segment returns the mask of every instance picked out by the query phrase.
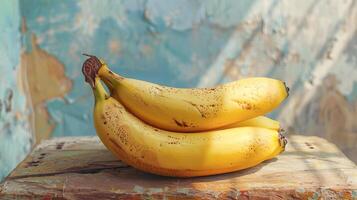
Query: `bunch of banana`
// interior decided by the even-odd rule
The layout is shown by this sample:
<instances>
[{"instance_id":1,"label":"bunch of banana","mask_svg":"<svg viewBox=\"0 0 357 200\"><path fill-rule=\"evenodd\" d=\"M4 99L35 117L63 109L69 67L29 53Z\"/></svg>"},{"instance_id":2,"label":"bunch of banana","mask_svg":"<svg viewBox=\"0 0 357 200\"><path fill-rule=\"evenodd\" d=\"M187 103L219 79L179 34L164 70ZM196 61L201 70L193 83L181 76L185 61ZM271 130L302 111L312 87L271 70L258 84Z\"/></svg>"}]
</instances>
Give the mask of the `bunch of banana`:
<instances>
[{"instance_id":1,"label":"bunch of banana","mask_svg":"<svg viewBox=\"0 0 357 200\"><path fill-rule=\"evenodd\" d=\"M280 131L280 123L262 115L276 108L288 95L288 89L282 81L266 78L248 78L211 88L196 88L192 89L167 87L134 79L125 78L112 72L105 63L93 55L84 62L82 69L87 82L91 85L95 97L94 122L98 135L106 147L120 159L132 166L143 171L166 176L185 177L203 176L230 172L251 167L276 156L284 150L287 141ZM111 93L109 97L101 82L105 83Z\"/></svg>"}]
</instances>

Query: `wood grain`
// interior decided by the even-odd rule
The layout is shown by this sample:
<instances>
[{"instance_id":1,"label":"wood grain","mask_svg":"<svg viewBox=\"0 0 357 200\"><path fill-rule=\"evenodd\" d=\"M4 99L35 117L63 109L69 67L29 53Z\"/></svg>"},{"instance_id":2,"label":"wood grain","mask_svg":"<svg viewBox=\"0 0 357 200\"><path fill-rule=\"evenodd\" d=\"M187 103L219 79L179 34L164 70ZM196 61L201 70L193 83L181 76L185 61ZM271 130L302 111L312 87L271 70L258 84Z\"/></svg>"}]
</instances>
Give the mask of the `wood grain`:
<instances>
[{"instance_id":1,"label":"wood grain","mask_svg":"<svg viewBox=\"0 0 357 200\"><path fill-rule=\"evenodd\" d=\"M206 177L180 179L157 176L138 171L117 160L101 143L97 137L82 137L60 138L46 140L36 147L28 157L18 166L0 186L0 199L27 199L31 198L50 199L144 199L265 199L357 199L357 166L349 160L332 144L321 138L294 135L288 137L289 141L286 151L279 157L263 163L253 168L233 173Z\"/></svg>"}]
</instances>

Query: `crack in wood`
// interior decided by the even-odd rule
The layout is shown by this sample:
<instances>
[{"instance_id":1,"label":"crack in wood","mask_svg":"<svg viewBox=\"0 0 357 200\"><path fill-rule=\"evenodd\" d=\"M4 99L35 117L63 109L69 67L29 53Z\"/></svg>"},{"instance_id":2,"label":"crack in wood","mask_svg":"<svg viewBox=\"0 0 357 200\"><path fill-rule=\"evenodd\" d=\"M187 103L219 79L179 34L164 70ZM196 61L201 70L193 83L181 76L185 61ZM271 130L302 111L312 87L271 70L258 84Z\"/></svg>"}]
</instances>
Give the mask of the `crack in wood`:
<instances>
[{"instance_id":1,"label":"crack in wood","mask_svg":"<svg viewBox=\"0 0 357 200\"><path fill-rule=\"evenodd\" d=\"M71 170L58 172L46 173L35 174L23 175L8 177L9 180L21 179L25 178L36 177L41 177L59 175L69 173L87 174L91 174L98 173L104 170L113 169L119 169L126 168L130 168L130 166L119 166L117 167L110 167L86 169Z\"/></svg>"}]
</instances>

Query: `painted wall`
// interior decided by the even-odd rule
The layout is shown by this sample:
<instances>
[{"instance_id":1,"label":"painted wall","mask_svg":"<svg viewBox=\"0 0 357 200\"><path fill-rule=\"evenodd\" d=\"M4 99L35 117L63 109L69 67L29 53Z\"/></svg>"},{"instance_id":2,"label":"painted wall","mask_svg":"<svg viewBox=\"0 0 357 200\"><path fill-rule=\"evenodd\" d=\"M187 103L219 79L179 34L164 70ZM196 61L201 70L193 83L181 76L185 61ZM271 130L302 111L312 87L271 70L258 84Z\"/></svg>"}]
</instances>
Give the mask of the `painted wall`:
<instances>
[{"instance_id":1,"label":"painted wall","mask_svg":"<svg viewBox=\"0 0 357 200\"><path fill-rule=\"evenodd\" d=\"M27 101L22 87L17 78L20 70L20 33L19 29L20 23L19 2L15 0L2 0L0 8L0 89L0 180L10 172L26 155L30 148L33 141L30 129L31 124L29 120L30 110L26 105Z\"/></svg>"},{"instance_id":2,"label":"painted wall","mask_svg":"<svg viewBox=\"0 0 357 200\"><path fill-rule=\"evenodd\" d=\"M95 131L92 123L92 111L93 99L90 89L84 82L81 72L81 64L86 59L81 53L93 54L103 58L115 71L125 76L136 78L176 87L204 87L251 76L267 76L285 80L291 87L291 95L280 109L269 115L282 121L284 126L292 133L322 136L334 142L353 160L357 162L357 27L357 0L308 0L304 1L276 0L257 1L249 0L236 1L202 0L185 0L179 1L147 0L115 1L104 0L86 1L48 1L20 0L21 31L22 43L20 74L12 79L22 83L13 88L24 88L28 107L33 108L29 120L36 141L45 138L55 136L94 135Z\"/></svg>"}]
</instances>

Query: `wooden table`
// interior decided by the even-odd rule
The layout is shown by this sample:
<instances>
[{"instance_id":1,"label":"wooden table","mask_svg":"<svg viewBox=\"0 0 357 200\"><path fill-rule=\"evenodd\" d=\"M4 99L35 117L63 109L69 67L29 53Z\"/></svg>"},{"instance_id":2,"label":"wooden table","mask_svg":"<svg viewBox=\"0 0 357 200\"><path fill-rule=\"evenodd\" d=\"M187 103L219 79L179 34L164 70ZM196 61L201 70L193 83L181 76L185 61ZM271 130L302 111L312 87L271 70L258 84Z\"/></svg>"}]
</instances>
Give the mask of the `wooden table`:
<instances>
[{"instance_id":1,"label":"wooden table","mask_svg":"<svg viewBox=\"0 0 357 200\"><path fill-rule=\"evenodd\" d=\"M188 179L162 177L141 172L136 170L117 160L101 143L97 137L80 137L58 138L47 140L38 145L32 152L7 178L0 186L0 199L133 199L278 199L357 199L357 169L355 164L349 160L332 144L321 138L301 136L288 136L289 141L286 151L277 158L263 163L253 168L228 174Z\"/></svg>"}]
</instances>

